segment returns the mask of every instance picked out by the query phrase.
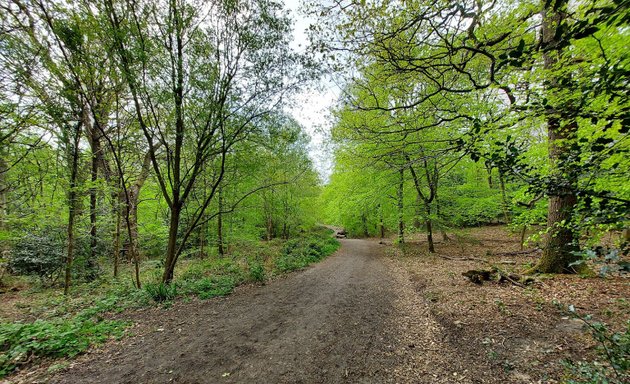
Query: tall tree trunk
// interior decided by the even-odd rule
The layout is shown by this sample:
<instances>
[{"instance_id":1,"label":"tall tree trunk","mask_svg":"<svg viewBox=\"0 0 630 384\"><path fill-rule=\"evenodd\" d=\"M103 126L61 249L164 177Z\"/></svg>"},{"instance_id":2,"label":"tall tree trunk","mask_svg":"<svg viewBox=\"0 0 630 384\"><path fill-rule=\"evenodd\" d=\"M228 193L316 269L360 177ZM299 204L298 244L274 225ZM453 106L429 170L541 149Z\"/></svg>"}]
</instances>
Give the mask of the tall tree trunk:
<instances>
[{"instance_id":1,"label":"tall tree trunk","mask_svg":"<svg viewBox=\"0 0 630 384\"><path fill-rule=\"evenodd\" d=\"M534 270L544 273L572 273L576 270L568 265L575 261L579 258L575 253L578 249L577 241L572 225L573 214L577 201L575 172L567 162L568 155L571 150L569 140L576 138L577 126L574 118L566 119L562 117L567 112L559 111L554 111L552 107L547 116L547 122L549 149L549 158L552 165L552 177L558 180L548 189L549 203L548 208L547 233L542 257ZM556 70L561 52L560 44L563 37L558 35L558 28L563 20L567 4L567 0L558 0L554 6L555 10L550 6L542 11L542 26L543 44L545 49L544 58L544 69L551 71ZM557 78L548 78L547 83L547 92L552 93L559 92L562 86ZM565 106L556 106L560 108Z\"/></svg>"},{"instance_id":2,"label":"tall tree trunk","mask_svg":"<svg viewBox=\"0 0 630 384\"><path fill-rule=\"evenodd\" d=\"M223 206L223 190L222 186L219 186L217 191L218 195L217 197L218 201L217 227L217 245L218 255L222 257L225 255L224 243L223 228L223 212L222 214Z\"/></svg>"},{"instance_id":3,"label":"tall tree trunk","mask_svg":"<svg viewBox=\"0 0 630 384\"><path fill-rule=\"evenodd\" d=\"M88 274L87 277L90 282L97 278L97 247L98 243L97 230L97 189L96 184L98 180L98 173L100 150L100 140L94 127L91 123L85 127L90 137L90 144L92 153L91 158L91 184L89 192L90 198L90 254L86 264Z\"/></svg>"},{"instance_id":4,"label":"tall tree trunk","mask_svg":"<svg viewBox=\"0 0 630 384\"><path fill-rule=\"evenodd\" d=\"M379 206L379 224L380 238L382 241L385 237L385 230L383 214L383 210L381 206Z\"/></svg>"},{"instance_id":5,"label":"tall tree trunk","mask_svg":"<svg viewBox=\"0 0 630 384\"><path fill-rule=\"evenodd\" d=\"M116 224L113 236L114 258L113 274L114 278L118 277L119 270L120 254L120 249L121 227L121 214L116 195L116 199L113 202L114 208L113 208L115 220Z\"/></svg>"},{"instance_id":6,"label":"tall tree trunk","mask_svg":"<svg viewBox=\"0 0 630 384\"><path fill-rule=\"evenodd\" d=\"M0 233L4 232L8 230L8 186L6 180L6 174L8 171L8 164L6 159L8 146L4 145L0 149ZM7 259L10 249L7 241L0 241L0 259ZM0 280L3 273L3 271L0 271Z\"/></svg>"},{"instance_id":7,"label":"tall tree trunk","mask_svg":"<svg viewBox=\"0 0 630 384\"><path fill-rule=\"evenodd\" d=\"M0 231L4 231L7 230L8 206L8 201L7 197L8 193L8 186L6 180L6 174L8 171L8 164L6 160L7 150L6 146L3 146L0 150ZM0 255L1 258L5 251L3 243Z\"/></svg>"},{"instance_id":8,"label":"tall tree trunk","mask_svg":"<svg viewBox=\"0 0 630 384\"><path fill-rule=\"evenodd\" d=\"M506 224L509 224L511 220L509 210L509 204L505 187L505 183L503 173L500 168L499 171L499 180L502 199L502 207L504 215L504 219Z\"/></svg>"},{"instance_id":9,"label":"tall tree trunk","mask_svg":"<svg viewBox=\"0 0 630 384\"><path fill-rule=\"evenodd\" d=\"M199 227L199 257L201 258L205 258L206 254L205 247L206 249L206 247L207 226L205 222L205 217L201 219L204 221Z\"/></svg>"},{"instance_id":10,"label":"tall tree trunk","mask_svg":"<svg viewBox=\"0 0 630 384\"><path fill-rule=\"evenodd\" d=\"M397 197L398 219L398 243L401 244L405 243L404 238L404 169L401 168L399 171L399 177L400 175L399 183L397 191Z\"/></svg>"},{"instance_id":11,"label":"tall tree trunk","mask_svg":"<svg viewBox=\"0 0 630 384\"><path fill-rule=\"evenodd\" d=\"M141 284L139 270L139 261L140 257L138 239L138 211L137 213L139 194L139 190L136 185L127 189L127 198L123 197L122 203L125 208L125 220L127 231L128 241L126 245L127 251L127 258L133 262L134 266L135 280L137 288L141 288ZM120 193L125 196L124 190Z\"/></svg>"},{"instance_id":12,"label":"tall tree trunk","mask_svg":"<svg viewBox=\"0 0 630 384\"><path fill-rule=\"evenodd\" d=\"M494 186L492 175L492 172L493 168L490 164L486 164L485 167L486 167L487 175L488 187L493 190Z\"/></svg>"},{"instance_id":13,"label":"tall tree trunk","mask_svg":"<svg viewBox=\"0 0 630 384\"><path fill-rule=\"evenodd\" d=\"M64 296L69 293L72 277L72 269L74 258L75 235L74 230L78 204L77 197L77 189L79 154L79 145L82 125L85 117L88 117L87 112L87 107L85 107L80 121L69 135L72 138L72 142L67 143L68 148L67 153L69 161L70 171L70 175L68 197L68 212L67 235L67 249L65 265Z\"/></svg>"}]
</instances>

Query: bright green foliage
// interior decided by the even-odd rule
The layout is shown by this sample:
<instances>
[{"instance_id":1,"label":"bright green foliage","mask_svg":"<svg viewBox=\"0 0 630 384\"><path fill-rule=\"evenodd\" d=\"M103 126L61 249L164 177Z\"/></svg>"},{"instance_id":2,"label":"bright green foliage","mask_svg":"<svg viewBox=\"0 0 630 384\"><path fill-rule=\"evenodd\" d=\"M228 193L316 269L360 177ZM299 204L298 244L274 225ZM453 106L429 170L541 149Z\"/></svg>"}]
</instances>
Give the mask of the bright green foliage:
<instances>
[{"instance_id":1,"label":"bright green foliage","mask_svg":"<svg viewBox=\"0 0 630 384\"><path fill-rule=\"evenodd\" d=\"M381 222L389 232L433 229L501 222L511 223L515 231L543 225L545 264L541 260L540 269L568 272L576 249L597 244L600 235L628 227L629 198L627 176L630 172L628 74L630 59L626 47L629 35L628 1L505 1L492 2L416 1L403 2L373 1L328 7L312 2L311 8L319 23L312 34L326 53L343 48L342 60L330 63L345 77L344 94L337 106L332 138L336 146L334 174L323 195L332 197L326 209L327 217L358 235L378 233ZM396 172L403 174L402 185L397 182Z\"/></svg>"},{"instance_id":2,"label":"bright green foliage","mask_svg":"<svg viewBox=\"0 0 630 384\"><path fill-rule=\"evenodd\" d=\"M144 289L155 302L171 301L179 296L186 296L193 295L203 299L230 294L236 286L247 282L261 283L273 275L303 268L333 253L339 246L339 242L331 236L332 232L326 229L314 228L288 241L276 241L266 244L259 241L241 243L238 251L234 252L228 257L221 258L215 257L202 260L192 259L184 261L181 274L173 284L153 283L146 283Z\"/></svg>"},{"instance_id":3,"label":"bright green foliage","mask_svg":"<svg viewBox=\"0 0 630 384\"><path fill-rule=\"evenodd\" d=\"M161 302L173 300L177 295L177 286L173 284L166 284L159 282L161 283L149 283L145 284L144 289L153 300L157 302Z\"/></svg>"},{"instance_id":4,"label":"bright green foliage","mask_svg":"<svg viewBox=\"0 0 630 384\"><path fill-rule=\"evenodd\" d=\"M6 323L0 324L0 377L10 373L16 368L34 358L47 357L72 357L84 351L92 345L102 343L111 337L122 337L126 324L119 321L99 321L77 317L70 320L37 320L32 323Z\"/></svg>"},{"instance_id":5,"label":"bright green foliage","mask_svg":"<svg viewBox=\"0 0 630 384\"><path fill-rule=\"evenodd\" d=\"M339 242L330 236L330 232L327 231L316 237L307 237L290 240L285 244L281 254L275 261L275 269L282 272L287 272L303 268L333 253L339 246Z\"/></svg>"}]
</instances>

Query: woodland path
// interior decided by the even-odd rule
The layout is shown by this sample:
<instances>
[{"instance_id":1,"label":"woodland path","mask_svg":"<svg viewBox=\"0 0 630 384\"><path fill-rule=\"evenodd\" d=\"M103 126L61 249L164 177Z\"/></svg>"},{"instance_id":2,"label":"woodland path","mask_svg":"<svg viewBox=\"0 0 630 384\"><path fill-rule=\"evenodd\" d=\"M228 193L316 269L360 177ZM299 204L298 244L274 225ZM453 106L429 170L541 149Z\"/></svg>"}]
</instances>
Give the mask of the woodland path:
<instances>
[{"instance_id":1,"label":"woodland path","mask_svg":"<svg viewBox=\"0 0 630 384\"><path fill-rule=\"evenodd\" d=\"M459 365L455 356L449 357L448 348L439 347L433 339L437 331L421 301L412 304L413 297L418 297L417 289L404 272L398 271L391 260L383 255L384 247L371 240L344 239L338 252L308 269L271 281L267 285L242 287L228 297L187 303L178 303L168 309L153 308L130 314L136 324L132 331L136 335L110 344L80 358L67 369L52 378L51 383L310 383L455 382L450 370ZM440 366L448 365L449 372L440 372ZM435 359L430 355L439 352Z\"/></svg>"}]
</instances>

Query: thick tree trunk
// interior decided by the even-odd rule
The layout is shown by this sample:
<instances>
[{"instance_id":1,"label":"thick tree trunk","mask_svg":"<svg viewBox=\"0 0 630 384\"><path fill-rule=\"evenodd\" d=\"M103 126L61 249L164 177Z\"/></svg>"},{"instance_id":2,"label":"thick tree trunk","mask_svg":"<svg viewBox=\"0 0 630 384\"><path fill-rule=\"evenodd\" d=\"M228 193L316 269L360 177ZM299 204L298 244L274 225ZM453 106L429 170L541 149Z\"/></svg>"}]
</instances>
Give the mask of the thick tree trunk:
<instances>
[{"instance_id":1,"label":"thick tree trunk","mask_svg":"<svg viewBox=\"0 0 630 384\"><path fill-rule=\"evenodd\" d=\"M399 178L399 183L397 191L397 197L398 219L398 243L403 245L404 241L404 169L400 169L399 172L400 180Z\"/></svg>"},{"instance_id":2,"label":"thick tree trunk","mask_svg":"<svg viewBox=\"0 0 630 384\"><path fill-rule=\"evenodd\" d=\"M77 189L79 154L79 145L81 132L82 122L79 122L75 128L70 134L72 138L72 142L67 144L69 148L67 153L69 161L70 171L68 198L68 212L67 235L67 249L65 265L64 292L64 296L69 293L72 277L72 269L74 258L75 236L74 229L78 205L77 196ZM85 109L82 118L87 117L87 109Z\"/></svg>"},{"instance_id":3,"label":"thick tree trunk","mask_svg":"<svg viewBox=\"0 0 630 384\"><path fill-rule=\"evenodd\" d=\"M164 268L164 272L162 278L162 282L169 285L172 281L174 276L174 269L177 258L177 241L181 208L177 205L175 203L171 209L167 250Z\"/></svg>"},{"instance_id":4,"label":"thick tree trunk","mask_svg":"<svg viewBox=\"0 0 630 384\"><path fill-rule=\"evenodd\" d=\"M548 208L547 233L542 257L534 270L544 273L571 273L576 271L569 265L579 258L574 252L579 249L572 225L573 213L577 202L575 170L566 161L571 150L569 141L575 138L577 131L577 125L574 118L563 118L567 111L552 109L548 113L547 122L549 149L549 158L552 165L552 177L555 181L555 185L550 185L548 189L549 203ZM557 69L558 59L562 52L557 47L562 37L557 34L558 27L563 19L563 12L567 5L567 1L560 1L555 4L555 11L550 8L542 11L542 26L543 42L546 49L544 56L544 67L549 71ZM560 91L559 78L550 78L547 82L547 92L552 93ZM564 108L568 106L557 105L556 109Z\"/></svg>"},{"instance_id":5,"label":"thick tree trunk","mask_svg":"<svg viewBox=\"0 0 630 384\"><path fill-rule=\"evenodd\" d=\"M572 213L577 202L576 196L573 194L558 196L549 196L548 221L548 232L546 238L542 256L536 268L537 271L544 273L574 273L576 270L568 265L579 258L573 253L579 249L574 234L573 229L569 226L572 217Z\"/></svg>"}]
</instances>

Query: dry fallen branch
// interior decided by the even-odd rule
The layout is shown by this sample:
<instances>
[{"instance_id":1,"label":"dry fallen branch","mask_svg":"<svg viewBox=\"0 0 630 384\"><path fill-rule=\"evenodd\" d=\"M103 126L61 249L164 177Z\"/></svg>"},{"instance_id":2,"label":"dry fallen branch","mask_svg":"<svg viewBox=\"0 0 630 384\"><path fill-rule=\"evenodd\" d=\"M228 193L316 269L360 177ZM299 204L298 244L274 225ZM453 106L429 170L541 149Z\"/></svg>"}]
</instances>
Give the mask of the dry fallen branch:
<instances>
[{"instance_id":1,"label":"dry fallen branch","mask_svg":"<svg viewBox=\"0 0 630 384\"><path fill-rule=\"evenodd\" d=\"M479 258L469 257L458 258L446 256L444 255L437 255L445 259L455 261L478 261L490 264L492 264L494 263L487 260ZM515 261L505 260L506 261L501 261L493 262L495 263L504 264L508 264L513 265L517 263Z\"/></svg>"},{"instance_id":2,"label":"dry fallen branch","mask_svg":"<svg viewBox=\"0 0 630 384\"><path fill-rule=\"evenodd\" d=\"M525 255L535 253L542 250L539 248L535 248L533 249L520 251L504 252L492 253L492 255L497 256L512 256Z\"/></svg>"}]
</instances>

